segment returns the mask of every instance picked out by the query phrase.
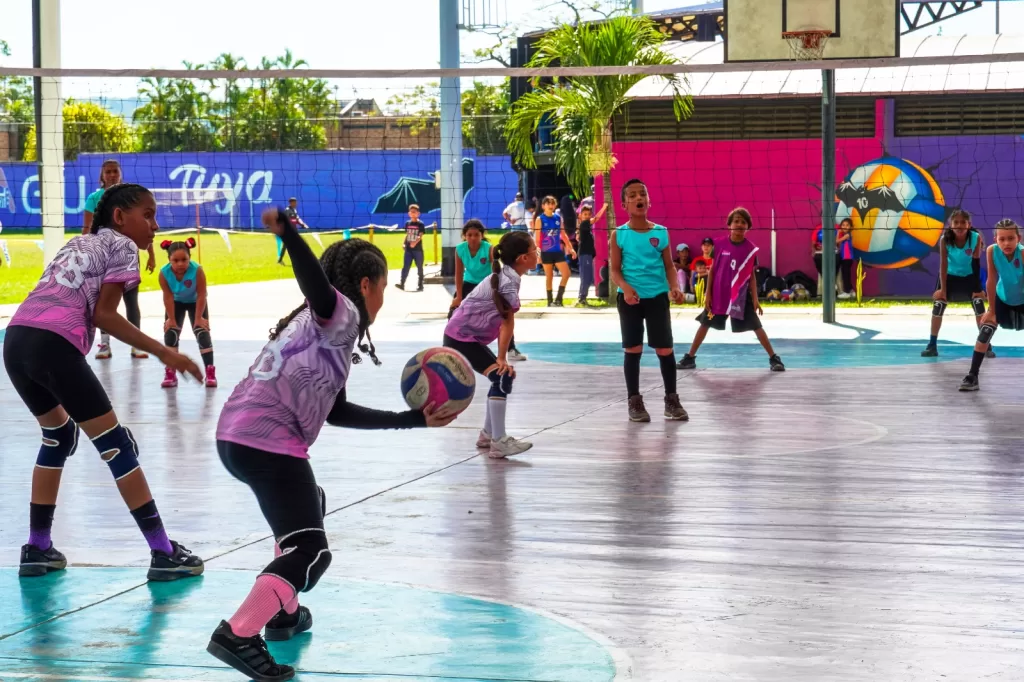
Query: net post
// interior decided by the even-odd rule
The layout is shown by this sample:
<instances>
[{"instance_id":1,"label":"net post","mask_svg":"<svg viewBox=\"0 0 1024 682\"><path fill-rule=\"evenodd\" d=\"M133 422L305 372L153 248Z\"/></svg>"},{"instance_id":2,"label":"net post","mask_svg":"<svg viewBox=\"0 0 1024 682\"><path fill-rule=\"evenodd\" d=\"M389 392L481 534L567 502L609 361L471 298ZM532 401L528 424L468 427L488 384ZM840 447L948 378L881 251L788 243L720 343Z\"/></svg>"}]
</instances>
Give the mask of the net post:
<instances>
[{"instance_id":1,"label":"net post","mask_svg":"<svg viewBox=\"0 0 1024 682\"><path fill-rule=\"evenodd\" d=\"M458 78L440 78L440 131L441 227L442 249L441 277L454 277L455 267L454 261L457 236L460 232L463 219L462 133L460 83ZM458 0L440 0L440 67L455 69L460 67L459 5Z\"/></svg>"},{"instance_id":2,"label":"net post","mask_svg":"<svg viewBox=\"0 0 1024 682\"><path fill-rule=\"evenodd\" d=\"M374 239L374 226L375 225L371 224L368 227L368 238L370 243L373 243Z\"/></svg>"},{"instance_id":3,"label":"net post","mask_svg":"<svg viewBox=\"0 0 1024 682\"><path fill-rule=\"evenodd\" d=\"M822 278L822 302L823 322L827 324L835 323L836 287L836 273L835 194L836 136L835 70L823 68L822 73Z\"/></svg>"},{"instance_id":4,"label":"net post","mask_svg":"<svg viewBox=\"0 0 1024 682\"><path fill-rule=\"evenodd\" d=\"M64 244L65 211L64 154L62 78L34 77L35 114L38 174L38 185L40 197L40 222L43 234L44 266L49 263ZM33 35L33 65L37 68L61 68L61 43L60 0L32 0Z\"/></svg>"}]
</instances>

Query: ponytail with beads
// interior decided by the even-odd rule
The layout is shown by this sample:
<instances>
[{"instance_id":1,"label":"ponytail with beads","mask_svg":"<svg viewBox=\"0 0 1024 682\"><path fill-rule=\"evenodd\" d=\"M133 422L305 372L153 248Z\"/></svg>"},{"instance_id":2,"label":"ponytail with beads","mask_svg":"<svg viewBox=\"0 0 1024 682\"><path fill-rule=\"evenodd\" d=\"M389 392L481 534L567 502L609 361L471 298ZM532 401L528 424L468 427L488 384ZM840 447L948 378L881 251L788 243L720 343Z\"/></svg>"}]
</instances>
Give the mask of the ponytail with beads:
<instances>
[{"instance_id":1,"label":"ponytail with beads","mask_svg":"<svg viewBox=\"0 0 1024 682\"><path fill-rule=\"evenodd\" d=\"M528 254L533 243L532 239L527 232L516 231L506 233L492 250L492 267L491 284L493 299L501 318L506 319L511 308L499 291L500 275L503 265L513 266L520 256Z\"/></svg>"}]
</instances>

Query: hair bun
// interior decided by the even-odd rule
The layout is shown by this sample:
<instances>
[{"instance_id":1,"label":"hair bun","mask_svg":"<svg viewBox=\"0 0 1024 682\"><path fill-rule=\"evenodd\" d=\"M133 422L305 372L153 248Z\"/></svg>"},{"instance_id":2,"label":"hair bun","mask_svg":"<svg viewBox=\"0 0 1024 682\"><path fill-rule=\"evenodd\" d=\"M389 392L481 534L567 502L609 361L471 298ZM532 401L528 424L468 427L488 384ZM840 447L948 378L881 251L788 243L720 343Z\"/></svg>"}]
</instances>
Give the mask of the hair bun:
<instances>
[{"instance_id":1,"label":"hair bun","mask_svg":"<svg viewBox=\"0 0 1024 682\"><path fill-rule=\"evenodd\" d=\"M170 240L164 240L160 243L160 247L165 250L166 250L170 247L173 242Z\"/></svg>"},{"instance_id":2,"label":"hair bun","mask_svg":"<svg viewBox=\"0 0 1024 682\"><path fill-rule=\"evenodd\" d=\"M190 249L195 247L197 242L194 238L191 237L186 240L186 244Z\"/></svg>"}]
</instances>

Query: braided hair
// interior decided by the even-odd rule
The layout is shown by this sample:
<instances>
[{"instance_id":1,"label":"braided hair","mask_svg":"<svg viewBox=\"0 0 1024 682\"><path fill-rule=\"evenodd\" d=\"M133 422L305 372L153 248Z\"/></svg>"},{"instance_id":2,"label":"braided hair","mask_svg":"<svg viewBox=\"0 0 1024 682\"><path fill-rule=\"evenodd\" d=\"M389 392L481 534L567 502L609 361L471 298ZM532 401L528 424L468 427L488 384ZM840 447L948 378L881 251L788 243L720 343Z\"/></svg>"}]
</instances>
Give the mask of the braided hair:
<instances>
[{"instance_id":1,"label":"braided hair","mask_svg":"<svg viewBox=\"0 0 1024 682\"><path fill-rule=\"evenodd\" d=\"M511 308L499 291L500 274L502 269L502 265L513 266L520 256L529 253L533 241L527 232L515 231L506 233L492 250L492 267L491 284L493 300L502 319L506 319Z\"/></svg>"},{"instance_id":2,"label":"braided hair","mask_svg":"<svg viewBox=\"0 0 1024 682\"><path fill-rule=\"evenodd\" d=\"M359 313L359 334L357 343L359 350L369 355L374 364L379 366L381 362L375 354L375 348L369 333L370 320L361 288L362 279L367 278L372 282L376 282L387 275L387 261L382 251L375 245L365 240L353 238L331 244L320 257L320 264L332 285L355 305ZM281 319L271 332L269 338L274 341L294 318L308 306L304 303L291 312L287 317ZM355 365L362 361L358 353L354 353L352 360ZM364 336L367 343L363 343Z\"/></svg>"},{"instance_id":3,"label":"braided hair","mask_svg":"<svg viewBox=\"0 0 1024 682\"><path fill-rule=\"evenodd\" d=\"M130 183L120 183L107 188L96 207L90 233L95 235L102 229L113 227L113 215L115 209L128 210L140 204L144 197L152 195L150 191L142 185Z\"/></svg>"}]
</instances>

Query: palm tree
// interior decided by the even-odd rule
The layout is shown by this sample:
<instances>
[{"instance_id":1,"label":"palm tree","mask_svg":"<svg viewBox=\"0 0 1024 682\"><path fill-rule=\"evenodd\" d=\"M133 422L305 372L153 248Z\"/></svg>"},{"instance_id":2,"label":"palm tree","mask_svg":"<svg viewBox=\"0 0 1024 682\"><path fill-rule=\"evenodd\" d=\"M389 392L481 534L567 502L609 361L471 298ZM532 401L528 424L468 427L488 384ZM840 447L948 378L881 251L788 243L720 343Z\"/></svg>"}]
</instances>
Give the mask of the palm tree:
<instances>
[{"instance_id":1,"label":"palm tree","mask_svg":"<svg viewBox=\"0 0 1024 682\"><path fill-rule=\"evenodd\" d=\"M504 134L513 158L524 168L535 168L533 137L541 121L546 119L552 121L555 165L578 196L586 196L594 176L601 175L604 197L608 204L607 222L610 239L614 233L616 221L610 173L615 161L612 151L612 119L630 102L629 91L646 76L640 75L570 77L543 84L534 81L534 89L513 103ZM651 19L641 16L618 16L596 23L581 23L562 25L542 37L527 67L648 66L678 64L676 58L662 50L661 43L666 39ZM676 120L688 118L692 112L692 99L686 91L687 81L684 75L660 76L671 91Z\"/></svg>"}]
</instances>

